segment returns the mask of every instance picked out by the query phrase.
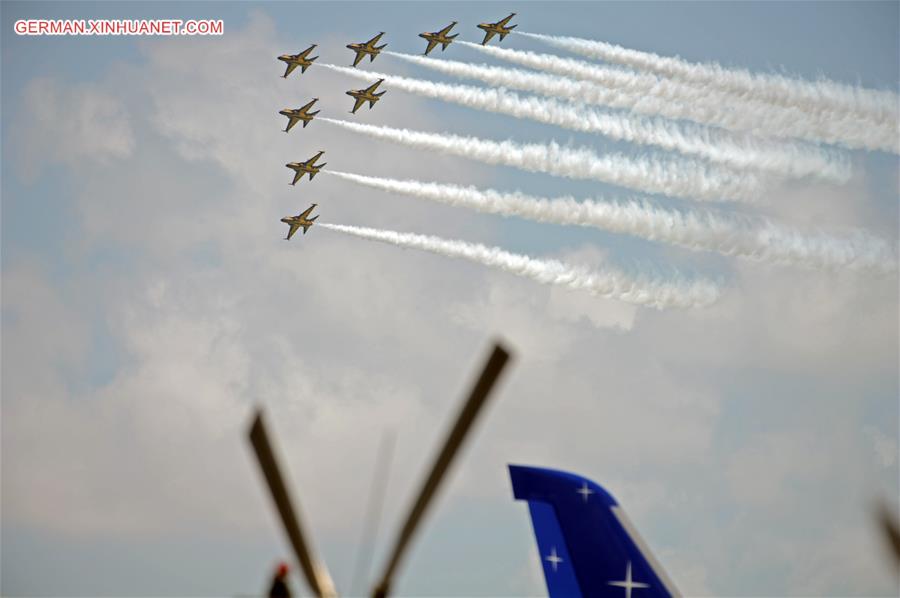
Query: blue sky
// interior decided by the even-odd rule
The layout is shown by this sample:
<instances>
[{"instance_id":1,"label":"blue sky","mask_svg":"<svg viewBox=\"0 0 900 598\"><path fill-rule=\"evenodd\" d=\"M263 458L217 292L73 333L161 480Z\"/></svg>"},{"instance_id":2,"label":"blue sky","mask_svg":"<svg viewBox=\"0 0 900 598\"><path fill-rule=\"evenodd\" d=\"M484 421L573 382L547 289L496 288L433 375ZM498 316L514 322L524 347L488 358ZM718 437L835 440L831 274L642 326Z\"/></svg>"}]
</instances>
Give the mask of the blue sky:
<instances>
[{"instance_id":1,"label":"blue sky","mask_svg":"<svg viewBox=\"0 0 900 598\"><path fill-rule=\"evenodd\" d=\"M492 334L508 338L519 358L412 550L397 589L407 595L540 595L544 590L526 509L511 499L504 463L528 463L578 471L615 493L682 592L703 595L896 595L868 509L876 496L898 497L897 274L815 271L694 252L607 232L484 215L365 189L324 175L291 189L285 164L324 148L330 167L361 174L465 184L540 195L621 196L632 193L608 184L554 177L403 148L316 123L284 136L278 110L320 96L323 117L350 118L345 91L358 82L318 68L282 81L277 55L318 43L319 61L350 64L345 44L384 30L391 50L415 54L424 48L416 34L458 20L461 40L480 41L476 23L516 12L520 31L596 39L683 59L898 91L898 3L889 2L710 3L706 2L576 3L29 3L2 4L2 488L3 595L230 595L260 592L272 565L287 551L243 437L254 403L263 403L276 424L281 451L320 548L346 594L375 450L382 429L397 429L399 440L380 545L387 542L470 374ZM285 244L279 217L319 202L323 221L425 233L486 243L538 256L713 278L726 288L720 302L707 310L656 311L545 286L475 265L318 231ZM757 211L792 225L838 232L862 228L897 245L897 155L848 150L856 175L844 186L801 181L775 188L759 207L721 207L722 211ZM378 105L355 116L358 122L537 143L553 140L636 156L655 155L643 147L390 91ZM11 30L18 18L223 18L225 36L200 39L18 37ZM455 83L453 79L383 56L360 68ZM502 65L458 44L436 57ZM561 54L544 44L512 34L502 47ZM696 202L656 197L687 210Z\"/></svg>"}]
</instances>

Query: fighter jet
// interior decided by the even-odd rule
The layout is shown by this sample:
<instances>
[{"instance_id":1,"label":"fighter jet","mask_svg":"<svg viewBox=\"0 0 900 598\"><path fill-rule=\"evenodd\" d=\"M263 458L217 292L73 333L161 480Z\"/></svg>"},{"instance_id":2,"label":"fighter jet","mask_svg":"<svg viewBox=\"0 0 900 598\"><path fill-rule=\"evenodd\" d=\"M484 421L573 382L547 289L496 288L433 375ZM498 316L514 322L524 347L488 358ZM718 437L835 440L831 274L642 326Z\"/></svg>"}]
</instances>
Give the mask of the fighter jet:
<instances>
[{"instance_id":1,"label":"fighter jet","mask_svg":"<svg viewBox=\"0 0 900 598\"><path fill-rule=\"evenodd\" d=\"M301 73L305 73L306 69L319 57L317 56L308 59L308 54L317 46L314 44L302 52L294 55L286 54L279 56L277 59L286 63L286 70L282 78L287 78L293 70L299 66L301 67Z\"/></svg>"},{"instance_id":2,"label":"fighter jet","mask_svg":"<svg viewBox=\"0 0 900 598\"><path fill-rule=\"evenodd\" d=\"M324 151L320 150L316 155L304 162L294 162L286 164L285 166L295 171L295 175L291 185L295 185L305 174L309 174L310 182L313 178L327 163L316 165L315 162L323 155Z\"/></svg>"},{"instance_id":3,"label":"fighter jet","mask_svg":"<svg viewBox=\"0 0 900 598\"><path fill-rule=\"evenodd\" d=\"M511 13L509 16L495 23L482 23L476 26L485 31L485 36L482 45L486 45L495 34L500 35L500 42L504 39L506 35L510 33L512 29L516 27L516 25L506 27L507 24L516 13Z\"/></svg>"},{"instance_id":4,"label":"fighter jet","mask_svg":"<svg viewBox=\"0 0 900 598\"><path fill-rule=\"evenodd\" d=\"M305 235L307 231L318 217L318 215L312 218L308 218L309 215L318 204L312 204L309 208L296 216L287 216L281 219L281 222L288 224L290 228L286 237L285 240L290 240L294 233L301 227L303 228L303 234Z\"/></svg>"},{"instance_id":5,"label":"fighter jet","mask_svg":"<svg viewBox=\"0 0 900 598\"><path fill-rule=\"evenodd\" d=\"M290 119L284 132L288 132L299 120L303 120L303 127L305 128L310 121L312 121L315 116L319 111L311 112L307 112L319 98L315 98L310 102L301 108L295 109L286 108L278 112Z\"/></svg>"},{"instance_id":6,"label":"fighter jet","mask_svg":"<svg viewBox=\"0 0 900 598\"><path fill-rule=\"evenodd\" d=\"M447 36L448 32L458 23L454 21L449 25L437 32L428 32L420 33L419 36L428 41L428 45L424 53L427 56L435 47L438 43L442 45L442 51L446 49L458 35Z\"/></svg>"},{"instance_id":7,"label":"fighter jet","mask_svg":"<svg viewBox=\"0 0 900 598\"><path fill-rule=\"evenodd\" d=\"M385 79L380 79L369 87L365 89L347 91L346 94L355 98L355 104L350 113L355 113L367 100L369 103L370 110L374 105L386 91L382 91L381 93L374 93L375 90Z\"/></svg>"},{"instance_id":8,"label":"fighter jet","mask_svg":"<svg viewBox=\"0 0 900 598\"><path fill-rule=\"evenodd\" d=\"M357 52L354 60L352 66L357 66L360 61L368 54L370 58L370 62L375 60L374 59L387 44L376 46L375 45L384 33L385 32L381 32L366 43L353 43L346 46L347 48Z\"/></svg>"}]
</instances>

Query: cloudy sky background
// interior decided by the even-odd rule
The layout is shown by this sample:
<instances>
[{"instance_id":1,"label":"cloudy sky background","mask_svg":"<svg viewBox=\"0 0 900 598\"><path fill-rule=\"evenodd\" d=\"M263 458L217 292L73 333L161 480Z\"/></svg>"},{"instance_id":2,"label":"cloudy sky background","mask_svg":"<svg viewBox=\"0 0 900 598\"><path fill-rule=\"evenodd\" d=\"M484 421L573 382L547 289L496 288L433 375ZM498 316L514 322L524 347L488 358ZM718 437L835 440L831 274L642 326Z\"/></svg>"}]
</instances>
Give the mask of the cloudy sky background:
<instances>
[{"instance_id":1,"label":"cloudy sky background","mask_svg":"<svg viewBox=\"0 0 900 598\"><path fill-rule=\"evenodd\" d=\"M514 363L406 561L396 590L413 595L542 595L545 591L525 505L512 500L505 464L512 462L568 469L596 480L616 495L683 593L698 595L896 595L898 590L870 513L876 496L898 497L898 280L865 272L821 272L735 260L592 230L489 216L360 188L325 174L291 188L286 164L324 149L329 167L362 174L466 184L541 195L632 195L613 186L557 178L402 148L314 122L285 136L279 110L319 97L323 116L346 118L356 80L315 67L284 80L277 55L319 43L320 62L350 63L345 44L384 30L390 49L417 54L425 44L415 34L458 20L461 40L480 41L476 23L515 12L522 31L578 36L695 60L897 90L897 3L646 3L553 4L61 4L2 4L2 594L7 595L227 595L259 593L287 548L244 436L254 404L265 405L296 495L340 590L347 594L377 446L385 429L399 434L379 544L387 543L492 336L503 337L517 353ZM322 221L433 234L591 265L714 278L724 286L722 300L708 309L656 311L533 283L465 262L368 242L316 228L286 244L280 218L318 202ZM802 181L774 188L756 210L793 225L839 232L859 227L897 244L897 156L849 151L856 174L845 186ZM360 122L530 142L556 141L643 155L647 149L390 91L376 107L351 117ZM16 18L224 18L226 35L213 38L36 38L11 35ZM444 80L384 55L361 68ZM453 45L439 57L488 63L473 50ZM554 52L538 43L513 34L503 46Z\"/></svg>"}]
</instances>

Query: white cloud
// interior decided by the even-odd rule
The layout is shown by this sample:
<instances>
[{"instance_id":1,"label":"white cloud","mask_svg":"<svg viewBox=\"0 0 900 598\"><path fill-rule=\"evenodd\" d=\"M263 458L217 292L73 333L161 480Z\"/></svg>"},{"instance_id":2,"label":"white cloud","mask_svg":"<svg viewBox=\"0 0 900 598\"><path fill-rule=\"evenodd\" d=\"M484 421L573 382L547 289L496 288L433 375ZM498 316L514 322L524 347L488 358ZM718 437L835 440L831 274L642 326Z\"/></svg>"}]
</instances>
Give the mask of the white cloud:
<instances>
[{"instance_id":1,"label":"white cloud","mask_svg":"<svg viewBox=\"0 0 900 598\"><path fill-rule=\"evenodd\" d=\"M892 438L873 426L869 426L864 429L871 441L872 445L872 449L877 459L879 465L885 468L890 468L896 465L898 458L898 446L896 438Z\"/></svg>"},{"instance_id":2,"label":"white cloud","mask_svg":"<svg viewBox=\"0 0 900 598\"><path fill-rule=\"evenodd\" d=\"M39 172L50 170L58 163L73 166L84 164L109 166L115 161L129 157L135 149L136 141L126 105L114 93L91 84L68 86L52 78L45 77L32 80L24 91L19 118L14 125L16 144L21 148L20 165L26 178L33 179Z\"/></svg>"},{"instance_id":3,"label":"white cloud","mask_svg":"<svg viewBox=\"0 0 900 598\"><path fill-rule=\"evenodd\" d=\"M865 565L873 556L856 515L864 498L822 488L864 484L855 471L872 457L872 439L860 420L861 404L884 409L885 394L896 389L896 279L812 273L735 263L731 291L711 310L659 313L541 286L459 262L348 239L320 230L287 244L278 218L317 199L325 218L479 240L493 235L496 221L448 208L366 192L326 176L290 189L284 163L324 148L330 164L365 164L367 172L426 180L454 178L462 167L454 160L373 144L314 124L285 136L277 109L303 101L314 85L328 110L344 110L343 81L322 71L282 81L276 55L284 50L271 22L260 16L223 39L178 39L144 45L146 65L121 69L95 92L127 110L129 143L91 140L101 156L117 161L101 182L73 169L77 219L71 253L80 268L62 279L27 261L4 269L4 521L80 538L113 537L125 548L178 531L273 539L279 532L243 435L254 403L265 403L282 456L319 546L341 568L357 539L378 437L385 427L400 432L383 529L391 532L446 426L491 334L503 335L517 351L516 360L434 510L436 518L458 503L524 512L511 500L504 464L514 462L558 467L593 477L613 491L686 594L831 592L855 581L873 595L891 590L889 574ZM515 593L509 580L533 567L534 545L513 541L507 554L484 554L478 545L444 568L495 567L498 581L485 591ZM360 118L428 129L436 119L427 104L399 95ZM91 381L97 319L107 327L119 360L109 380ZM864 222L844 200L862 187L822 197L822 213L840 222ZM110 272L94 267L100 249L135 256ZM409 592L427 592L425 574L410 569L404 578ZM606 254L590 248L565 253L567 259L602 262ZM490 170L466 167L467 182L490 179ZM758 574L777 566L788 572L764 578ZM497 535L517 535L497 520ZM896 485L895 472L884 472L887 485ZM809 533L835 523L835 533Z\"/></svg>"}]
</instances>

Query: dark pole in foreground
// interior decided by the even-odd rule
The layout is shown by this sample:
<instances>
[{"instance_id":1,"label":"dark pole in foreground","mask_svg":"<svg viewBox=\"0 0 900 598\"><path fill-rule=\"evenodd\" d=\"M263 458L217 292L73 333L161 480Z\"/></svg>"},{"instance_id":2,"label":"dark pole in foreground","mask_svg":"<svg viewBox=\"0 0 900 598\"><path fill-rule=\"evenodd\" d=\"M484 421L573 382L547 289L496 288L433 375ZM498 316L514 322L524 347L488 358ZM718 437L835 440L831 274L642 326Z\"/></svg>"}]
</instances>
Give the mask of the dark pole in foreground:
<instances>
[{"instance_id":1,"label":"dark pole in foreground","mask_svg":"<svg viewBox=\"0 0 900 598\"><path fill-rule=\"evenodd\" d=\"M315 595L322 597L336 595L332 581L326 569L319 564L305 540L300 520L293 507L272 449L262 417L262 412L258 409L249 433L250 440L291 544L298 559L305 577Z\"/></svg>"},{"instance_id":2,"label":"dark pole in foreground","mask_svg":"<svg viewBox=\"0 0 900 598\"><path fill-rule=\"evenodd\" d=\"M424 484L395 544L391 557L379 582L373 591L373 596L379 598L387 596L390 590L391 581L418 523L425 512L461 444L509 359L510 355L499 343L495 343L494 349L467 400L431 469L430 473Z\"/></svg>"}]
</instances>

